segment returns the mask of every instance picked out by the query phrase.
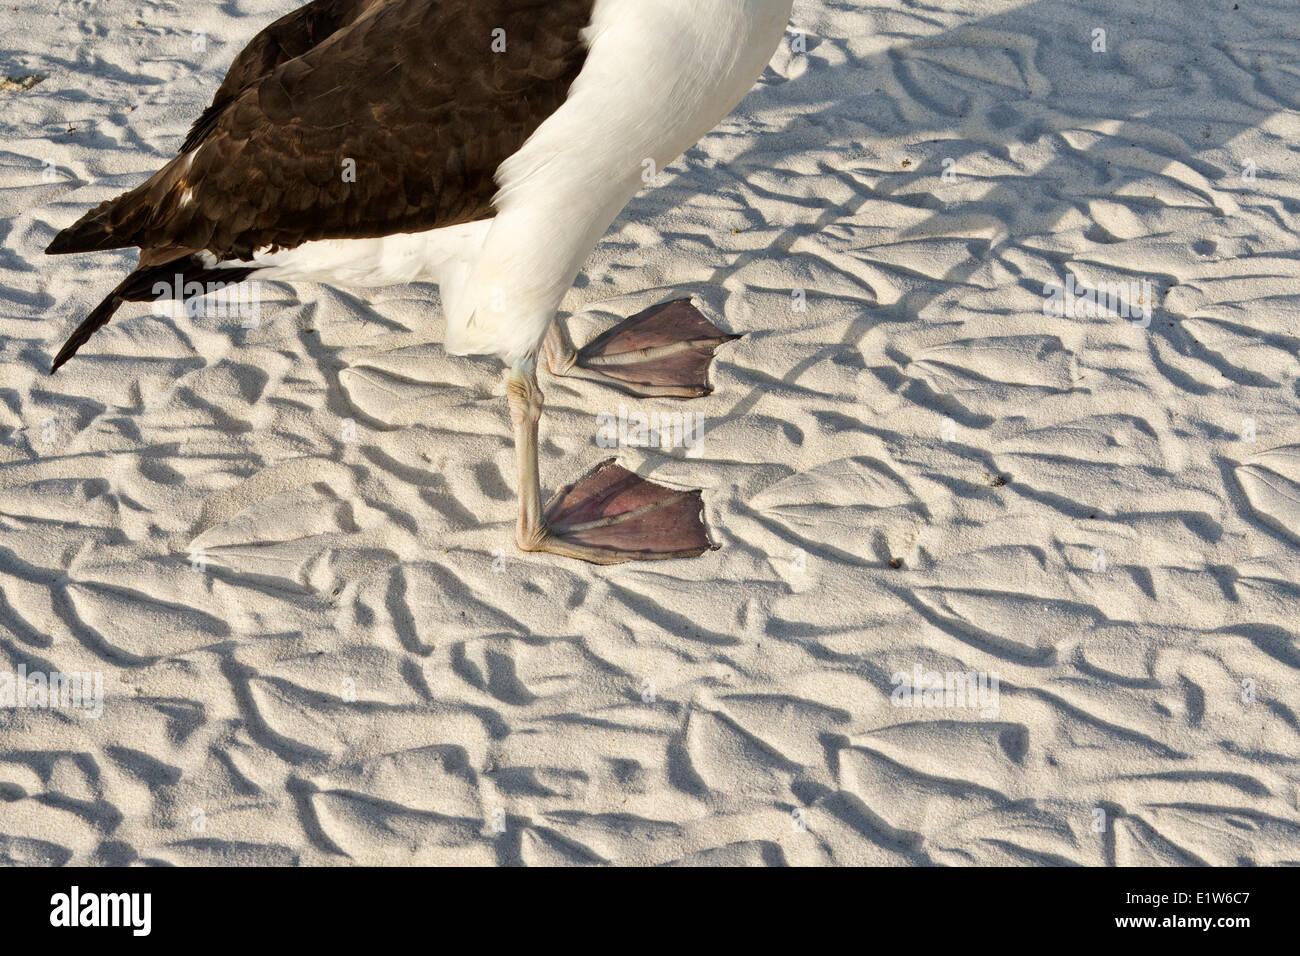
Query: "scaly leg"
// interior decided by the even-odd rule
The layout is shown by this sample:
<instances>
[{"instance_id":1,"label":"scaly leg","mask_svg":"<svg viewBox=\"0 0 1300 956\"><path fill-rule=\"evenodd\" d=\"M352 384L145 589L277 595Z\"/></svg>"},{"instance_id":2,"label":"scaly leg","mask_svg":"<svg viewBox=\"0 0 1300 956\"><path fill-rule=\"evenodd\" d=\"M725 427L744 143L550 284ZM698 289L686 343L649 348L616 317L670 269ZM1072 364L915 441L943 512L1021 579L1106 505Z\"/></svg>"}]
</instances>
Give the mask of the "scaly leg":
<instances>
[{"instance_id":1,"label":"scaly leg","mask_svg":"<svg viewBox=\"0 0 1300 956\"><path fill-rule=\"evenodd\" d=\"M516 541L522 551L542 551L599 564L612 564L635 560L658 560L697 556L713 548L703 521L701 491L678 491L644 479L608 460L600 464L577 482L558 493L544 512L541 505L538 457L538 424L544 400L531 362L513 367L506 382L516 446L519 504Z\"/></svg>"},{"instance_id":2,"label":"scaly leg","mask_svg":"<svg viewBox=\"0 0 1300 956\"><path fill-rule=\"evenodd\" d=\"M545 344L549 369L554 374L601 382L636 396L693 398L709 394L708 368L717 347L739 337L721 331L692 306L688 298L656 306L618 324L580 350L575 348L562 322L557 318L549 330Z\"/></svg>"}]
</instances>

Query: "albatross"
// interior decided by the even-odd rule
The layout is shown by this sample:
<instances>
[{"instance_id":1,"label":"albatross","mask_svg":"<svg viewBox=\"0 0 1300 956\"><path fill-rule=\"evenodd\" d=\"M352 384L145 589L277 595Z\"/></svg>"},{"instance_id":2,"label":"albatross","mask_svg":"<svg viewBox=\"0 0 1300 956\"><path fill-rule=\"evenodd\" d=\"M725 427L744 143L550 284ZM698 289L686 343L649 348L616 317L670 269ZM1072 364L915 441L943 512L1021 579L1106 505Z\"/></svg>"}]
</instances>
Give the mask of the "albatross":
<instances>
[{"instance_id":1,"label":"albatross","mask_svg":"<svg viewBox=\"0 0 1300 956\"><path fill-rule=\"evenodd\" d=\"M139 265L77 326L52 362L53 374L126 302L186 297L195 286L258 279L361 287L432 281L440 287L449 353L498 356L504 363L518 474L517 547L601 564L698 556L713 547L704 522L701 492L666 488L606 460L542 505L537 428L543 403L536 370L543 349L550 372L603 383L637 396L691 399L709 393L708 370L716 348L731 339L685 299L666 303L629 318L578 350L556 315L563 298L603 234L644 184L645 171L664 169L733 110L758 79L784 34L794 0L316 0L269 25L235 59L211 104L197 119L176 156L142 185L97 207L52 239L50 255L139 248Z\"/></svg>"}]
</instances>

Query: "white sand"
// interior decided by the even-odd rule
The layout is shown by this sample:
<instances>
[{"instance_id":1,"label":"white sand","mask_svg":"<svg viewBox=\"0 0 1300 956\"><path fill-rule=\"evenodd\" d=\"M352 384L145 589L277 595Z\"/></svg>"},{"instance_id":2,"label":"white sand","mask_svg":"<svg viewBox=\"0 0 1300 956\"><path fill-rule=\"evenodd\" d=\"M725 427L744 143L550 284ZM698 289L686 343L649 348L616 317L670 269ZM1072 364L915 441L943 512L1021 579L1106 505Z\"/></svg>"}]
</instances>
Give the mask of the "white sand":
<instances>
[{"instance_id":1,"label":"white sand","mask_svg":"<svg viewBox=\"0 0 1300 956\"><path fill-rule=\"evenodd\" d=\"M512 549L514 459L496 363L444 356L436 290L419 285L366 295L265 285L260 327L230 317L158 318L130 305L54 379L44 373L63 337L131 265L129 252L49 259L40 250L89 206L139 182L173 151L242 43L293 0L214 3L8 0L4 73L48 77L33 89L0 91L0 213L6 214L0 265L0 670L101 673L103 716L45 709L0 710L0 860L31 862L475 863L552 862L1263 864L1300 861L1300 612L1300 241L1300 52L1294 0L1138 2L1114 0L799 1L807 54L784 51L744 107L632 204L596 252L567 305L578 342L640 307L692 293L741 339L714 365L715 395L689 405L630 401L594 385L544 378L543 484L554 489L609 454L595 443L598 412L691 410L707 417L698 450L622 449L622 463L664 482L703 489L718 551L699 560L603 569ZM1043 285L1077 279L1151 281L1156 303L1149 329L1114 316L1045 317ZM896 672L997 674L997 708L891 706ZM1091 50L1093 28L1107 29L1107 53Z\"/></svg>"}]
</instances>

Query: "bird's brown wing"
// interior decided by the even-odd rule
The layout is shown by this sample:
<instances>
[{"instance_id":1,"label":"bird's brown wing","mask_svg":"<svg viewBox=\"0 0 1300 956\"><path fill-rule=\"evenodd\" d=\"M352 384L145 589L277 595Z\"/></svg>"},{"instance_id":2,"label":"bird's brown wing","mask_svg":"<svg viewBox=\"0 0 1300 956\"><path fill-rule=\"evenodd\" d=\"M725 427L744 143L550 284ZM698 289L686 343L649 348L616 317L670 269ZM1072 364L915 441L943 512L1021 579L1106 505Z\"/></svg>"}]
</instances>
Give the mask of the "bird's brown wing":
<instances>
[{"instance_id":1,"label":"bird's brown wing","mask_svg":"<svg viewBox=\"0 0 1300 956\"><path fill-rule=\"evenodd\" d=\"M215 117L194 150L178 157L141 187L99 207L57 238L48 251L57 253L140 246L143 262L160 262L204 249L221 259L250 259L257 248L291 248L309 240L371 237L436 228L490 217L496 170L565 99L587 56L579 33L590 23L593 0L379 0L323 41L246 85Z\"/></svg>"},{"instance_id":2,"label":"bird's brown wing","mask_svg":"<svg viewBox=\"0 0 1300 956\"><path fill-rule=\"evenodd\" d=\"M233 61L211 104L195 122L179 152L187 153L210 133L215 122L239 94L282 64L305 54L337 32L353 23L373 7L392 0L314 0L308 4L286 15L260 31Z\"/></svg>"}]
</instances>

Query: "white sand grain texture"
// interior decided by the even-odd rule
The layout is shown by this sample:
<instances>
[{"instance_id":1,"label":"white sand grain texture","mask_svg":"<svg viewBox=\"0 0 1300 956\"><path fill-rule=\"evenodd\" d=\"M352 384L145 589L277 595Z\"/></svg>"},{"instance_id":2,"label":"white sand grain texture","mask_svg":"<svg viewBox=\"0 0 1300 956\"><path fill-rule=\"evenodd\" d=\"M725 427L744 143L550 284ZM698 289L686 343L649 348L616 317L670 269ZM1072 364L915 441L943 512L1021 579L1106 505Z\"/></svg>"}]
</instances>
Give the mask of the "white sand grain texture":
<instances>
[{"instance_id":1,"label":"white sand grain texture","mask_svg":"<svg viewBox=\"0 0 1300 956\"><path fill-rule=\"evenodd\" d=\"M422 284L363 293L264 284L259 324L130 304L55 378L45 372L62 339L134 263L130 251L50 259L44 245L90 206L137 184L166 161L244 43L292 1L6 0L3 71L17 80L0 92L0 671L101 674L103 714L48 707L0 709L0 861L31 864L1279 864L1300 862L1300 612L1300 25L1294 0L799 1L786 45L744 105L632 202L593 255L564 308L579 341L650 304L690 294L741 340L720 350L697 448L622 448L622 463L665 484L702 488L717 551L696 560L602 568L513 549L514 456L498 364L445 356L437 289ZM543 375L542 483L554 490L610 453L596 446L597 414L684 410ZM1076 282L1151 282L1150 325L1112 314L1044 315L1046 285ZM895 693L916 671L998 678L995 707Z\"/></svg>"}]
</instances>

